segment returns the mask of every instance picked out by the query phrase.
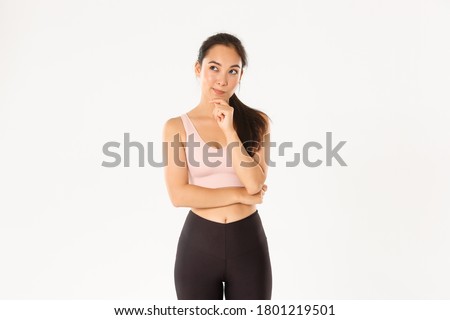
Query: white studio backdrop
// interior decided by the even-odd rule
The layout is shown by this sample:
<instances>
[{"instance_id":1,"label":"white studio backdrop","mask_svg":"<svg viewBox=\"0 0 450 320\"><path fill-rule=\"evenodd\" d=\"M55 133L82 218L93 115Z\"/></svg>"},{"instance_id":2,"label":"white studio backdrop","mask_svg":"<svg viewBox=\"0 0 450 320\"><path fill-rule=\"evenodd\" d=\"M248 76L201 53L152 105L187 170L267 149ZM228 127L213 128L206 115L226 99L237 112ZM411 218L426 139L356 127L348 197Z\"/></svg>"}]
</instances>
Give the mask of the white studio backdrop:
<instances>
[{"instance_id":1,"label":"white studio backdrop","mask_svg":"<svg viewBox=\"0 0 450 320\"><path fill-rule=\"evenodd\" d=\"M270 156L276 165L270 168L264 203L258 206L268 238L273 270L273 299L450 299L450 215L450 131L449 127L450 45L448 39L450 4L444 1L93 1L0 1L0 299L176 299L173 275L177 240L189 208L172 207L164 183L163 168L148 165L140 167L137 147L130 150L130 167L124 167L124 141L126 133L161 162L162 129L166 120L194 108L201 95L193 67L199 47L207 37L220 31L238 35L248 52L249 66L245 71L238 95L245 104L267 112L272 120L272 142L293 142L283 155L274 147ZM311 140L325 147L310 152L310 160L323 159L321 166L309 167L302 162L290 168L286 164ZM332 133L333 145L346 140L339 153L348 166L342 166L334 159L330 167L325 164L326 131ZM121 164L113 169L101 165L114 160L103 153L103 144L113 141L120 143Z\"/></svg>"}]
</instances>

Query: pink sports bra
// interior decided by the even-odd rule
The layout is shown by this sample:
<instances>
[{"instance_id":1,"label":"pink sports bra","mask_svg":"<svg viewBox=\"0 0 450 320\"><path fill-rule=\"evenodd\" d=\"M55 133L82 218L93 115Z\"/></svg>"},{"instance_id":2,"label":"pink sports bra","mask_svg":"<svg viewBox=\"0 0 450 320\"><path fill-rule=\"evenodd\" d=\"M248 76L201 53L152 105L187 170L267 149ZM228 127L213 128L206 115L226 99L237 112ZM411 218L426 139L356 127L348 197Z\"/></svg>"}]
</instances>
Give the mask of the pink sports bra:
<instances>
[{"instance_id":1,"label":"pink sports bra","mask_svg":"<svg viewBox=\"0 0 450 320\"><path fill-rule=\"evenodd\" d=\"M186 113L181 115L186 134L186 145L185 150L186 154L186 158L189 174L189 183L195 185L210 188L215 188L236 186L240 187L244 186L235 172L232 166L231 159L231 154L226 154L232 151L225 148L217 148L207 145L200 136Z\"/></svg>"}]
</instances>

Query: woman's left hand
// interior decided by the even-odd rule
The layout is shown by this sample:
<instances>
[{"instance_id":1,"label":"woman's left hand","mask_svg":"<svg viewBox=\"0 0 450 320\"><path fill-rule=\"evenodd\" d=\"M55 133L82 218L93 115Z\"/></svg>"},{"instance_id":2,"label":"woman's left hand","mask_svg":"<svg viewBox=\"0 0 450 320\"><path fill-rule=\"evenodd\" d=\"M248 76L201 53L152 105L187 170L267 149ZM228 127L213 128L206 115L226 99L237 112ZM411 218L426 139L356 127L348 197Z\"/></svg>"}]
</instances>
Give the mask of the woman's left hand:
<instances>
[{"instance_id":1,"label":"woman's left hand","mask_svg":"<svg viewBox=\"0 0 450 320\"><path fill-rule=\"evenodd\" d=\"M233 124L233 118L234 108L230 106L224 99L214 98L209 101L215 104L215 108L213 110L213 116L224 133L227 134L233 133L235 130Z\"/></svg>"}]
</instances>

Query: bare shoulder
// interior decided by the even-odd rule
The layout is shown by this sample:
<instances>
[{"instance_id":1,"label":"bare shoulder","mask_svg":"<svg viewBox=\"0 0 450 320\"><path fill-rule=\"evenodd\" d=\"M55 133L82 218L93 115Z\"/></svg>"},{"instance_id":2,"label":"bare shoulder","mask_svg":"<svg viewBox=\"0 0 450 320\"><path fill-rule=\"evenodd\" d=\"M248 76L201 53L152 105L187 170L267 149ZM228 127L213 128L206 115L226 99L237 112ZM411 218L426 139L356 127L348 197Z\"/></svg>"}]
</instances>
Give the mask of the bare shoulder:
<instances>
[{"instance_id":1,"label":"bare shoulder","mask_svg":"<svg viewBox=\"0 0 450 320\"><path fill-rule=\"evenodd\" d=\"M170 118L165 122L164 127L165 129L170 130L170 131L180 127L180 126L182 123L181 116L179 116L177 117Z\"/></svg>"},{"instance_id":2,"label":"bare shoulder","mask_svg":"<svg viewBox=\"0 0 450 320\"><path fill-rule=\"evenodd\" d=\"M170 138L178 134L183 138L184 138L185 134L184 127L182 121L181 116L170 118L165 122L163 129L165 137Z\"/></svg>"}]
</instances>

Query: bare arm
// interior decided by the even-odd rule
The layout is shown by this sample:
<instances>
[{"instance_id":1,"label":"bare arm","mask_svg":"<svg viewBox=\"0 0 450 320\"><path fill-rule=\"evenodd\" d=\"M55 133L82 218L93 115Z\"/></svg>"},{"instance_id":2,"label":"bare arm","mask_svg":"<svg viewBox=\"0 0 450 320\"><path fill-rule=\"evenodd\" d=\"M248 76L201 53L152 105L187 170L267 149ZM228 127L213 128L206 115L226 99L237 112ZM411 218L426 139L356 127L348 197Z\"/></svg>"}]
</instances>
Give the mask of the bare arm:
<instances>
[{"instance_id":1,"label":"bare arm","mask_svg":"<svg viewBox=\"0 0 450 320\"><path fill-rule=\"evenodd\" d=\"M181 185L177 188L173 188L171 192L175 193L171 197L172 202L175 207L186 207L207 208L224 206L236 203L240 203L240 195L242 191L246 192L243 187L237 187L217 188L217 189L201 187L196 185L184 184L186 185Z\"/></svg>"},{"instance_id":2,"label":"bare arm","mask_svg":"<svg viewBox=\"0 0 450 320\"><path fill-rule=\"evenodd\" d=\"M268 166L266 162L269 154L270 130L270 123L268 118L263 113L263 116L267 123L267 130L263 137L263 142L259 150L255 154L253 158L248 154L235 131L226 136L227 140L227 145L231 144L232 164L236 173L244 185L249 194L255 194L261 191L262 188L267 177Z\"/></svg>"},{"instance_id":3,"label":"bare arm","mask_svg":"<svg viewBox=\"0 0 450 320\"><path fill-rule=\"evenodd\" d=\"M254 195L249 195L244 187L207 188L189 184L187 162L184 146L179 142L181 138L180 131L180 124L178 119L172 118L165 123L163 133L163 142L165 145L163 152L166 157L166 163L164 169L166 187L172 204L176 207L188 207L205 208L225 206L236 203L254 204L261 203L264 192ZM179 139L174 139L178 135Z\"/></svg>"}]
</instances>

